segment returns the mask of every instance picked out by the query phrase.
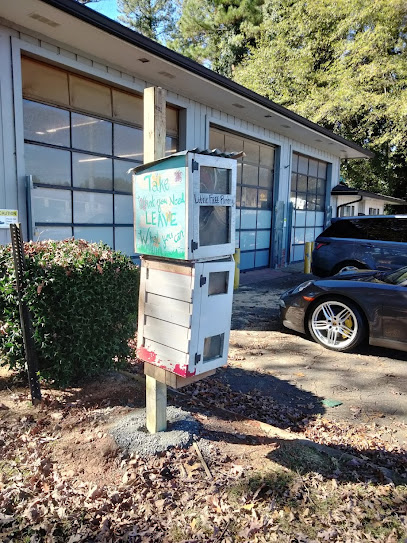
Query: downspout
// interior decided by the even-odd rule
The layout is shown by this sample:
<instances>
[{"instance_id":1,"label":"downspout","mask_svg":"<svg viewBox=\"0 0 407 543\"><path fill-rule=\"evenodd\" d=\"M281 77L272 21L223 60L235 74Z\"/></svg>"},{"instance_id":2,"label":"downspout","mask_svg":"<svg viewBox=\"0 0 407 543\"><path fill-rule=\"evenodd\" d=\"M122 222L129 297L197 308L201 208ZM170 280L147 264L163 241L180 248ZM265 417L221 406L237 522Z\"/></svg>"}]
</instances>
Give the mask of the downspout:
<instances>
[{"instance_id":1,"label":"downspout","mask_svg":"<svg viewBox=\"0 0 407 543\"><path fill-rule=\"evenodd\" d=\"M360 202L363 198L363 195L359 195L359 198L355 200L338 205L336 211L337 215L335 216L339 217L339 209L348 205L352 205L351 204Z\"/></svg>"}]
</instances>

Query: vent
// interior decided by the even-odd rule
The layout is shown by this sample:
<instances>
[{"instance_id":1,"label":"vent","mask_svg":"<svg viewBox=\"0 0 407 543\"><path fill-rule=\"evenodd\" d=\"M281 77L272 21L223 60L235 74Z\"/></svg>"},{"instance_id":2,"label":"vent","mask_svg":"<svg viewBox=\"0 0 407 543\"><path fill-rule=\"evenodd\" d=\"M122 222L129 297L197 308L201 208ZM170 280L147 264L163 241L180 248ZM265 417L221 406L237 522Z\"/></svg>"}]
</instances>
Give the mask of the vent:
<instances>
[{"instance_id":1,"label":"vent","mask_svg":"<svg viewBox=\"0 0 407 543\"><path fill-rule=\"evenodd\" d=\"M60 23L58 23L46 17L34 12L29 15L30 18L37 20L54 28L60 26Z\"/></svg>"},{"instance_id":2,"label":"vent","mask_svg":"<svg viewBox=\"0 0 407 543\"><path fill-rule=\"evenodd\" d=\"M161 71L157 73L159 74L170 79L174 79L175 77L174 75L168 72L164 71Z\"/></svg>"},{"instance_id":3,"label":"vent","mask_svg":"<svg viewBox=\"0 0 407 543\"><path fill-rule=\"evenodd\" d=\"M246 107L241 104L237 103L232 103L232 107L233 106L240 109L244 109Z\"/></svg>"},{"instance_id":4,"label":"vent","mask_svg":"<svg viewBox=\"0 0 407 543\"><path fill-rule=\"evenodd\" d=\"M144 58L139 58L138 60L142 63L146 63L150 62L150 60L146 58L142 57Z\"/></svg>"}]
</instances>

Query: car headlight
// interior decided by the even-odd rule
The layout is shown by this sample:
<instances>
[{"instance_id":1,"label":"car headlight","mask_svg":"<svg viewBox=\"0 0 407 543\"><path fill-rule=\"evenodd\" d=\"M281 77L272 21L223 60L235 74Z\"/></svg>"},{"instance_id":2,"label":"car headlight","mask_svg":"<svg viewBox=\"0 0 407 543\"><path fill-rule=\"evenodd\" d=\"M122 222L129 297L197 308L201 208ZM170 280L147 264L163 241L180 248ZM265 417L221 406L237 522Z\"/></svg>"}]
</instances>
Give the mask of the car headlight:
<instances>
[{"instance_id":1,"label":"car headlight","mask_svg":"<svg viewBox=\"0 0 407 543\"><path fill-rule=\"evenodd\" d=\"M313 283L312 279L301 284L295 288L292 292L292 294L296 294L299 293L312 284L314 284Z\"/></svg>"}]
</instances>

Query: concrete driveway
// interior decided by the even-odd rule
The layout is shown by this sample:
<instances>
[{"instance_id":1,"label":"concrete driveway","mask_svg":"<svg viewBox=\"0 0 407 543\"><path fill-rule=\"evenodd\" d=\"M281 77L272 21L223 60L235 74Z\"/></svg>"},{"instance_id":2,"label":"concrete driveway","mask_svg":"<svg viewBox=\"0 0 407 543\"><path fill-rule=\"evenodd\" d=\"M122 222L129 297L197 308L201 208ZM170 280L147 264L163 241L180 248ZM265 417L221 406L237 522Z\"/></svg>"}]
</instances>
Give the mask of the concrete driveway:
<instances>
[{"instance_id":1,"label":"concrete driveway","mask_svg":"<svg viewBox=\"0 0 407 543\"><path fill-rule=\"evenodd\" d=\"M282 270L266 270L241 274L241 287L235 290L229 356L230 371L225 371L221 379L228 382L234 389L246 392L255 389L279 402L286 403L304 402L306 395L319 398L319 407L315 412L324 412L324 416L332 420L345 420L364 423L375 423L388 428L388 433L402 443L407 443L407 353L375 347L364 344L351 353L337 353L327 350L305 337L285 329L280 325L278 300L281 293L311 277L302 273L302 265L295 265ZM329 407L333 402L341 403L335 407ZM266 382L268 386L262 386L262 382Z\"/></svg>"}]
</instances>

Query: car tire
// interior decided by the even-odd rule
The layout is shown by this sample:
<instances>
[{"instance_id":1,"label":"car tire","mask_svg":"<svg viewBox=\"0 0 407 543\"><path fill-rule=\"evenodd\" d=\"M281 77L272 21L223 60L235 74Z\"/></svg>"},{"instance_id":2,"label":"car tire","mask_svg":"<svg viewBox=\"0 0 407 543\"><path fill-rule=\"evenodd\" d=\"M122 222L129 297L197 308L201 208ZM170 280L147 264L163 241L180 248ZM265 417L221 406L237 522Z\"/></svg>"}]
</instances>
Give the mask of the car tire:
<instances>
[{"instance_id":1,"label":"car tire","mask_svg":"<svg viewBox=\"0 0 407 543\"><path fill-rule=\"evenodd\" d=\"M339 352L348 352L357 346L364 338L368 329L360 309L350 301L332 297L323 299L312 306L308 314L307 324L310 334L315 341L324 347L331 350Z\"/></svg>"}]
</instances>

